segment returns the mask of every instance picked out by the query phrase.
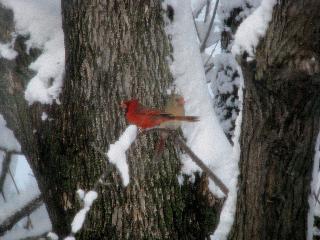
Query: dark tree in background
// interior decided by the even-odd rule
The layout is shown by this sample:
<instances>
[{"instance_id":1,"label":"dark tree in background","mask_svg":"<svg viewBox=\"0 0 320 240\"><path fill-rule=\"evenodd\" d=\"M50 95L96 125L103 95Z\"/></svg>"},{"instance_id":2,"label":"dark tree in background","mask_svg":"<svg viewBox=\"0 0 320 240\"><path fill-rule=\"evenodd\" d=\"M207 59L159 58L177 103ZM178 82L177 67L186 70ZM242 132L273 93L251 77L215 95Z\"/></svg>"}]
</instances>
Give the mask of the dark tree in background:
<instances>
[{"instance_id":1,"label":"dark tree in background","mask_svg":"<svg viewBox=\"0 0 320 240\"><path fill-rule=\"evenodd\" d=\"M245 84L242 129L240 142L241 146L239 189L235 224L229 239L268 239L272 240L281 239L305 239L307 230L307 216L309 208L308 201L316 138L319 131L320 87L319 63L320 59L320 2L315 0L305 1L279 1L274 8L272 20L264 38L260 43L256 51L256 59L251 62L240 59Z\"/></svg>"},{"instance_id":2,"label":"dark tree in background","mask_svg":"<svg viewBox=\"0 0 320 240\"><path fill-rule=\"evenodd\" d=\"M124 114L121 110L119 104L121 100L133 97L141 99L144 104L158 107L164 104L164 95L172 80L166 59L170 52L170 46L164 31L163 11L159 1L61 1L66 53L66 72L63 90L60 97L61 104L46 105L34 104L29 107L23 97L26 81L33 74L26 69L31 60L29 55L25 55L23 40L17 42L15 47L20 54L15 63L20 70L18 76L12 68L1 78L0 111L6 119L10 128L13 129L35 174L55 232L61 237L70 234L70 225L74 215L81 207L74 192L80 187L87 190L91 189L103 171L105 159L91 147L92 143L103 149L115 141L124 130L125 126ZM109 174L107 180L112 184L98 188L99 197L89 215L83 230L77 235L77 239L203 239L212 233L217 220L216 211L216 203L208 189L208 183L206 177L197 177L194 184L187 181L180 187L176 178L180 168L177 150L169 143L162 158L155 162L151 160L155 146L156 134L148 134L139 137L129 151L130 183L128 187L123 187L121 179L116 171ZM41 121L41 112L46 112L51 121ZM38 50L32 49L31 53L36 56Z\"/></svg>"}]
</instances>

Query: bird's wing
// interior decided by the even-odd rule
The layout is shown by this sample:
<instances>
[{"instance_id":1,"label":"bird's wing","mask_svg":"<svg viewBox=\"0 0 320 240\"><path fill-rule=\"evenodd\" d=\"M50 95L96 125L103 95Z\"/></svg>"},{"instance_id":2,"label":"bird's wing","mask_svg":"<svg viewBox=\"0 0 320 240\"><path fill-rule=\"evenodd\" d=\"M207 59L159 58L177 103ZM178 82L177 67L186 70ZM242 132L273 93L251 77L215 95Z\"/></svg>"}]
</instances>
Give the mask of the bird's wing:
<instances>
[{"instance_id":1,"label":"bird's wing","mask_svg":"<svg viewBox=\"0 0 320 240\"><path fill-rule=\"evenodd\" d=\"M139 114L141 114L150 116L169 117L173 117L173 115L172 114L163 112L157 109L147 108L146 108L141 105L138 106L140 107L138 107L136 112Z\"/></svg>"}]
</instances>

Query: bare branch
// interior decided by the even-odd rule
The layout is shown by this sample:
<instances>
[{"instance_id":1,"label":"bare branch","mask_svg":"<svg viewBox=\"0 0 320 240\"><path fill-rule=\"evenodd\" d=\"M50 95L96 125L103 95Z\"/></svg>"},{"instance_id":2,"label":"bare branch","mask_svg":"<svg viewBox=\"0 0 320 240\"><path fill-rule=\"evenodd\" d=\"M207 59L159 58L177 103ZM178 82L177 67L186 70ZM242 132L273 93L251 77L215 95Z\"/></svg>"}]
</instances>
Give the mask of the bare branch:
<instances>
[{"instance_id":1,"label":"bare branch","mask_svg":"<svg viewBox=\"0 0 320 240\"><path fill-rule=\"evenodd\" d=\"M208 65L205 70L206 75L214 66L213 62L212 64Z\"/></svg>"},{"instance_id":2,"label":"bare branch","mask_svg":"<svg viewBox=\"0 0 320 240\"><path fill-rule=\"evenodd\" d=\"M8 168L9 174L12 180L14 185L18 195L19 193L20 195L20 192L15 180L11 170L10 167L9 165L9 170Z\"/></svg>"},{"instance_id":3,"label":"bare branch","mask_svg":"<svg viewBox=\"0 0 320 240\"><path fill-rule=\"evenodd\" d=\"M214 21L216 14L219 1L220 0L216 0L215 6L213 12L212 16L211 17L210 23L207 31L202 43L201 44L200 48L200 52L203 52L205 50L207 41L209 37L210 33L211 32Z\"/></svg>"},{"instance_id":4,"label":"bare branch","mask_svg":"<svg viewBox=\"0 0 320 240\"><path fill-rule=\"evenodd\" d=\"M40 195L38 196L29 202L23 207L13 214L3 222L0 225L0 236L2 236L4 235L6 231L10 230L16 223L34 211L41 206L42 202L42 198Z\"/></svg>"},{"instance_id":5,"label":"bare branch","mask_svg":"<svg viewBox=\"0 0 320 240\"><path fill-rule=\"evenodd\" d=\"M184 150L191 158L202 170L203 171L207 173L209 178L220 188L223 193L227 196L229 191L225 184L213 173L197 155L189 148L181 137L177 134L175 134L176 130L161 128L151 128L153 129L148 129L143 131L141 134L154 131L161 132L165 132L174 135L174 141L184 149ZM101 180L104 180L108 172L112 171L111 166L115 166L112 164L108 164L108 167L101 176L96 183L94 189L95 190L100 183L101 185ZM106 155L103 150L102 150L93 144L91 144L92 147L103 156L107 159L108 159Z\"/></svg>"},{"instance_id":6,"label":"bare branch","mask_svg":"<svg viewBox=\"0 0 320 240\"><path fill-rule=\"evenodd\" d=\"M189 148L181 137L177 134L175 134L177 130L173 130L161 128L152 128L154 129L149 129L145 131L147 132L154 131L172 133L174 137L174 141L184 149L184 150L191 158L202 170L202 171L206 172L208 176L221 190L226 196L228 195L229 191L225 184L214 174L198 156Z\"/></svg>"},{"instance_id":7,"label":"bare branch","mask_svg":"<svg viewBox=\"0 0 320 240\"><path fill-rule=\"evenodd\" d=\"M6 198L4 194L4 185L7 173L8 173L10 164L11 162L11 154L10 154L6 152L5 151L5 156L2 163L2 171L0 177L0 190L2 194L4 200L6 203Z\"/></svg>"},{"instance_id":8,"label":"bare branch","mask_svg":"<svg viewBox=\"0 0 320 240\"><path fill-rule=\"evenodd\" d=\"M204 22L207 22L208 17L210 8L210 0L207 0L206 5L206 10L204 20Z\"/></svg>"},{"instance_id":9,"label":"bare branch","mask_svg":"<svg viewBox=\"0 0 320 240\"><path fill-rule=\"evenodd\" d=\"M23 155L23 153L19 151L13 150L9 150L0 146L0 151L7 152L5 153L16 155Z\"/></svg>"},{"instance_id":10,"label":"bare branch","mask_svg":"<svg viewBox=\"0 0 320 240\"><path fill-rule=\"evenodd\" d=\"M96 182L95 182L94 186L92 190L96 191L100 184L101 185L108 185L105 181L108 174L117 168L113 164L109 162L107 156L104 151L99 148L93 143L90 145L100 154L106 159L105 163L105 167L103 172Z\"/></svg>"},{"instance_id":11,"label":"bare branch","mask_svg":"<svg viewBox=\"0 0 320 240\"><path fill-rule=\"evenodd\" d=\"M320 206L319 196L320 194L320 186L316 194L315 191L313 194L315 198L316 202L315 203L316 206L317 202Z\"/></svg>"},{"instance_id":12,"label":"bare branch","mask_svg":"<svg viewBox=\"0 0 320 240\"><path fill-rule=\"evenodd\" d=\"M193 12L194 19L195 18L197 18L201 12L203 8L204 8L208 1L199 1L199 5L196 6Z\"/></svg>"},{"instance_id":13,"label":"bare branch","mask_svg":"<svg viewBox=\"0 0 320 240\"><path fill-rule=\"evenodd\" d=\"M12 155L22 155L22 153L17 151L12 150L8 151L6 148L0 147L0 151L3 151L5 154L5 156L2 163L2 170L0 176L0 191L5 202L6 200L4 193L4 185L7 173L10 172L11 175L10 168L11 159ZM12 180L14 181L12 174Z\"/></svg>"},{"instance_id":14,"label":"bare branch","mask_svg":"<svg viewBox=\"0 0 320 240\"><path fill-rule=\"evenodd\" d=\"M180 136L176 135L174 138L175 142L180 145L191 158L203 171L207 173L209 178L219 187L226 196L228 196L229 191L225 184L206 166L203 162L186 144L182 139Z\"/></svg>"},{"instance_id":15,"label":"bare branch","mask_svg":"<svg viewBox=\"0 0 320 240\"><path fill-rule=\"evenodd\" d=\"M211 51L210 55L209 56L205 62L204 67L206 67L212 57L215 50L219 42L218 40L215 44L215 45Z\"/></svg>"},{"instance_id":16,"label":"bare branch","mask_svg":"<svg viewBox=\"0 0 320 240\"><path fill-rule=\"evenodd\" d=\"M193 17L193 21L196 31L199 41L201 41L199 30L195 20L195 17Z\"/></svg>"},{"instance_id":17,"label":"bare branch","mask_svg":"<svg viewBox=\"0 0 320 240\"><path fill-rule=\"evenodd\" d=\"M315 202L315 207L318 203L320 206L320 202L318 197L317 194L313 193L314 196L316 201Z\"/></svg>"}]
</instances>

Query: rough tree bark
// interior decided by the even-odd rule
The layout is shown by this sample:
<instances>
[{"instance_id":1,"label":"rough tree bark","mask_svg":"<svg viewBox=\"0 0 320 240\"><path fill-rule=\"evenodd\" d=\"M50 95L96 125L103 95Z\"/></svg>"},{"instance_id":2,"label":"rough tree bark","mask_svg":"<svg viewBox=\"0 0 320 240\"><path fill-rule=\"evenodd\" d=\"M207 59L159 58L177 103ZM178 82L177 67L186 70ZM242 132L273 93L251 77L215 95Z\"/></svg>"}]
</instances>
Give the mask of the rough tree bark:
<instances>
[{"instance_id":1,"label":"rough tree bark","mask_svg":"<svg viewBox=\"0 0 320 240\"><path fill-rule=\"evenodd\" d=\"M89 144L94 143L103 149L116 140L125 128L124 114L120 109L119 103L123 99L134 97L141 99L144 104L152 106L161 106L164 102L163 96L172 79L168 67L166 59L170 52L170 46L164 32L163 12L159 1L115 1L100 0L96 1L61 1L66 52L66 73L60 105L44 106L37 103L29 107L22 96L26 81L31 73L25 70L31 60L20 52L19 58L25 67L22 75L10 77L15 70L10 68L7 75L1 78L0 99L0 113L4 115L19 140L36 176L53 225L53 231L62 236L66 236L70 231L70 224L75 213L80 207L75 195L76 188L90 189L103 171L104 159ZM217 220L217 203L209 192L207 178L197 177L195 183L186 182L180 187L177 180L180 165L177 155L177 149L169 145L160 161L151 162L156 135L147 134L140 137L129 151L130 183L128 187L124 188L118 173L114 172L107 177L112 185L100 187L99 197L89 214L84 229L77 235L77 239L204 239L213 231ZM51 121L41 121L41 115L44 110Z\"/></svg>"},{"instance_id":2,"label":"rough tree bark","mask_svg":"<svg viewBox=\"0 0 320 240\"><path fill-rule=\"evenodd\" d=\"M238 239L245 240L250 239L269 240L284 239L305 239L307 230L308 197L310 193L310 185L316 137L319 131L320 89L319 63L320 59L320 2L316 0L309 0L305 1L281 1L275 6L272 19L266 35L259 45L256 51L256 60L252 62L246 62L244 59L240 60L245 82L245 88L242 130L240 142L242 151L240 161L239 190L235 223L229 239Z\"/></svg>"}]
</instances>

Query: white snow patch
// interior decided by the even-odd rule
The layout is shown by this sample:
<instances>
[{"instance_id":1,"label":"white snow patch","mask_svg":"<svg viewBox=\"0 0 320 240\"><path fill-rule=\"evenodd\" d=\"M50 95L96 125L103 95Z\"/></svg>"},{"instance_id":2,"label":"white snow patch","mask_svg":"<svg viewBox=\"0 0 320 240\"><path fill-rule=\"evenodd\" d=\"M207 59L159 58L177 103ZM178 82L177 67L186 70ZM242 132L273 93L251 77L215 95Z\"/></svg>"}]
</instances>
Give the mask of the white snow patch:
<instances>
[{"instance_id":1,"label":"white snow patch","mask_svg":"<svg viewBox=\"0 0 320 240\"><path fill-rule=\"evenodd\" d=\"M97 199L98 195L96 191L90 191L86 193L83 200L84 202L84 206L86 209L86 207L90 208L95 200Z\"/></svg>"},{"instance_id":2,"label":"white snow patch","mask_svg":"<svg viewBox=\"0 0 320 240\"><path fill-rule=\"evenodd\" d=\"M229 193L227 198L223 206L220 216L219 223L213 235L211 235L211 240L226 240L229 233L233 224L236 209L237 193L237 186L239 171L238 164L240 157L241 150L239 140L241 131L242 117L242 112L243 104L242 106L243 98L243 92L244 84L242 72L239 66L238 70L240 77L240 82L238 91L239 101L240 101L239 108L240 111L235 123L235 128L233 140L234 144L231 159L232 157L232 161L229 169L231 177L228 183L229 189Z\"/></svg>"},{"instance_id":3,"label":"white snow patch","mask_svg":"<svg viewBox=\"0 0 320 240\"><path fill-rule=\"evenodd\" d=\"M80 200L83 200L85 196L85 191L81 189L78 189L77 192L76 192Z\"/></svg>"},{"instance_id":4,"label":"white snow patch","mask_svg":"<svg viewBox=\"0 0 320 240\"><path fill-rule=\"evenodd\" d=\"M25 156L21 155L13 155L13 161L15 157L17 163L14 172L14 178L19 189L19 190L24 191L33 191L34 189L38 189L38 187L37 182L29 165Z\"/></svg>"},{"instance_id":5,"label":"white snow patch","mask_svg":"<svg viewBox=\"0 0 320 240\"><path fill-rule=\"evenodd\" d=\"M7 44L1 43L0 44L0 57L10 60L16 59L14 58L19 54L12 48L12 44L10 43L5 43Z\"/></svg>"},{"instance_id":6,"label":"white snow patch","mask_svg":"<svg viewBox=\"0 0 320 240\"><path fill-rule=\"evenodd\" d=\"M64 240L75 240L75 237L71 236L67 236L69 237L64 238Z\"/></svg>"},{"instance_id":7,"label":"white snow patch","mask_svg":"<svg viewBox=\"0 0 320 240\"><path fill-rule=\"evenodd\" d=\"M28 51L32 47L36 47L43 50L42 54L28 67L38 73L30 80L25 93L25 97L29 104L36 102L51 104L55 99L56 101L61 90L65 61L64 43L61 19L61 10L60 1L26 0L0 0L1 3L5 6L13 10L14 13L15 27L18 34L31 36L27 42L26 41Z\"/></svg>"},{"instance_id":8,"label":"white snow patch","mask_svg":"<svg viewBox=\"0 0 320 240\"><path fill-rule=\"evenodd\" d=\"M265 35L268 25L272 18L273 7L277 2L277 0L263 0L258 8L241 23L236 32L235 37L234 43L232 49L232 53L235 55L239 55L246 51L252 59L254 55L255 49L258 44L260 39Z\"/></svg>"},{"instance_id":9,"label":"white snow patch","mask_svg":"<svg viewBox=\"0 0 320 240\"><path fill-rule=\"evenodd\" d=\"M90 209L93 203L97 198L98 196L97 192L93 191L90 191L85 194L83 199L84 205L84 206L75 216L71 225L72 227L72 232L75 233L79 231L82 227L85 220L86 216ZM76 192L79 193L79 190Z\"/></svg>"},{"instance_id":10,"label":"white snow patch","mask_svg":"<svg viewBox=\"0 0 320 240\"><path fill-rule=\"evenodd\" d=\"M119 140L114 143L115 144L110 144L109 151L108 149L107 155L111 163L115 164L121 175L124 186L128 186L130 178L129 175L129 168L127 163L126 152L129 148L136 138L137 134L137 127L134 125L129 125L126 129L124 133L120 136Z\"/></svg>"},{"instance_id":11,"label":"white snow patch","mask_svg":"<svg viewBox=\"0 0 320 240\"><path fill-rule=\"evenodd\" d=\"M8 129L6 126L6 122L1 114L0 115L0 147L8 151L16 151L20 152L21 151L21 147L19 143L16 139L12 130Z\"/></svg>"},{"instance_id":12,"label":"white snow patch","mask_svg":"<svg viewBox=\"0 0 320 240\"><path fill-rule=\"evenodd\" d=\"M225 135L214 112L211 99L207 89L206 78L204 70L193 20L190 4L180 1L171 0L165 2L174 7L175 13L175 17L173 23L168 25L166 28L167 33L172 35L174 62L170 65L171 71L175 79L175 83L178 92L182 94L186 102L185 107L186 115L194 115L200 117L200 121L193 124L183 124L182 129L188 145L194 152L217 175L227 186L233 174L229 169L232 164L232 160L231 156L232 148ZM190 174L199 169L193 161L188 156L182 156L183 165L182 169L183 173ZM224 196L218 187L210 182L210 188L217 196Z\"/></svg>"},{"instance_id":13,"label":"white snow patch","mask_svg":"<svg viewBox=\"0 0 320 240\"><path fill-rule=\"evenodd\" d=\"M309 196L308 203L309 201L309 209L307 222L308 226L307 231L307 240L312 240L313 238L313 230L315 211L316 199L315 201L314 193L317 193L317 183L319 180L319 172L320 152L320 132L319 132L316 143L315 148L315 152L313 168L311 186L311 192Z\"/></svg>"},{"instance_id":14,"label":"white snow patch","mask_svg":"<svg viewBox=\"0 0 320 240\"><path fill-rule=\"evenodd\" d=\"M42 112L41 119L43 121L47 120L48 118L48 116L46 112Z\"/></svg>"},{"instance_id":15,"label":"white snow patch","mask_svg":"<svg viewBox=\"0 0 320 240\"><path fill-rule=\"evenodd\" d=\"M177 177L177 179L180 187L181 185L182 187L184 180L184 179L183 175L179 174Z\"/></svg>"},{"instance_id":16,"label":"white snow patch","mask_svg":"<svg viewBox=\"0 0 320 240\"><path fill-rule=\"evenodd\" d=\"M234 89L238 89L240 84L239 77L241 76L235 74L238 68L238 64L232 54L223 52L214 56L213 62L214 66L212 70L211 69L210 84L211 88L214 99L215 100L213 106L221 125L223 128L225 133L227 133L233 136L233 124L237 118L238 114L236 110L238 108L239 102L234 94ZM229 116L230 112L230 109L232 109L231 116Z\"/></svg>"},{"instance_id":17,"label":"white snow patch","mask_svg":"<svg viewBox=\"0 0 320 240\"><path fill-rule=\"evenodd\" d=\"M56 100L60 93L63 79L64 67L64 49L63 36L64 35L60 34L45 44L44 51L40 57L34 62L30 64L29 68L37 72L36 76L33 77L30 81L25 92L25 97L27 101L31 104L37 101L44 103L51 104L55 98Z\"/></svg>"},{"instance_id":18,"label":"white snow patch","mask_svg":"<svg viewBox=\"0 0 320 240\"><path fill-rule=\"evenodd\" d=\"M89 208L84 208L80 210L75 216L71 225L72 227L72 232L75 233L79 231L82 227L85 219L86 217L87 212L91 209Z\"/></svg>"},{"instance_id":19,"label":"white snow patch","mask_svg":"<svg viewBox=\"0 0 320 240\"><path fill-rule=\"evenodd\" d=\"M47 235L48 238L52 240L58 240L59 238L57 234L53 232L49 232Z\"/></svg>"},{"instance_id":20,"label":"white snow patch","mask_svg":"<svg viewBox=\"0 0 320 240\"><path fill-rule=\"evenodd\" d=\"M313 235L316 236L320 236L320 229L316 227L313 227Z\"/></svg>"}]
</instances>

